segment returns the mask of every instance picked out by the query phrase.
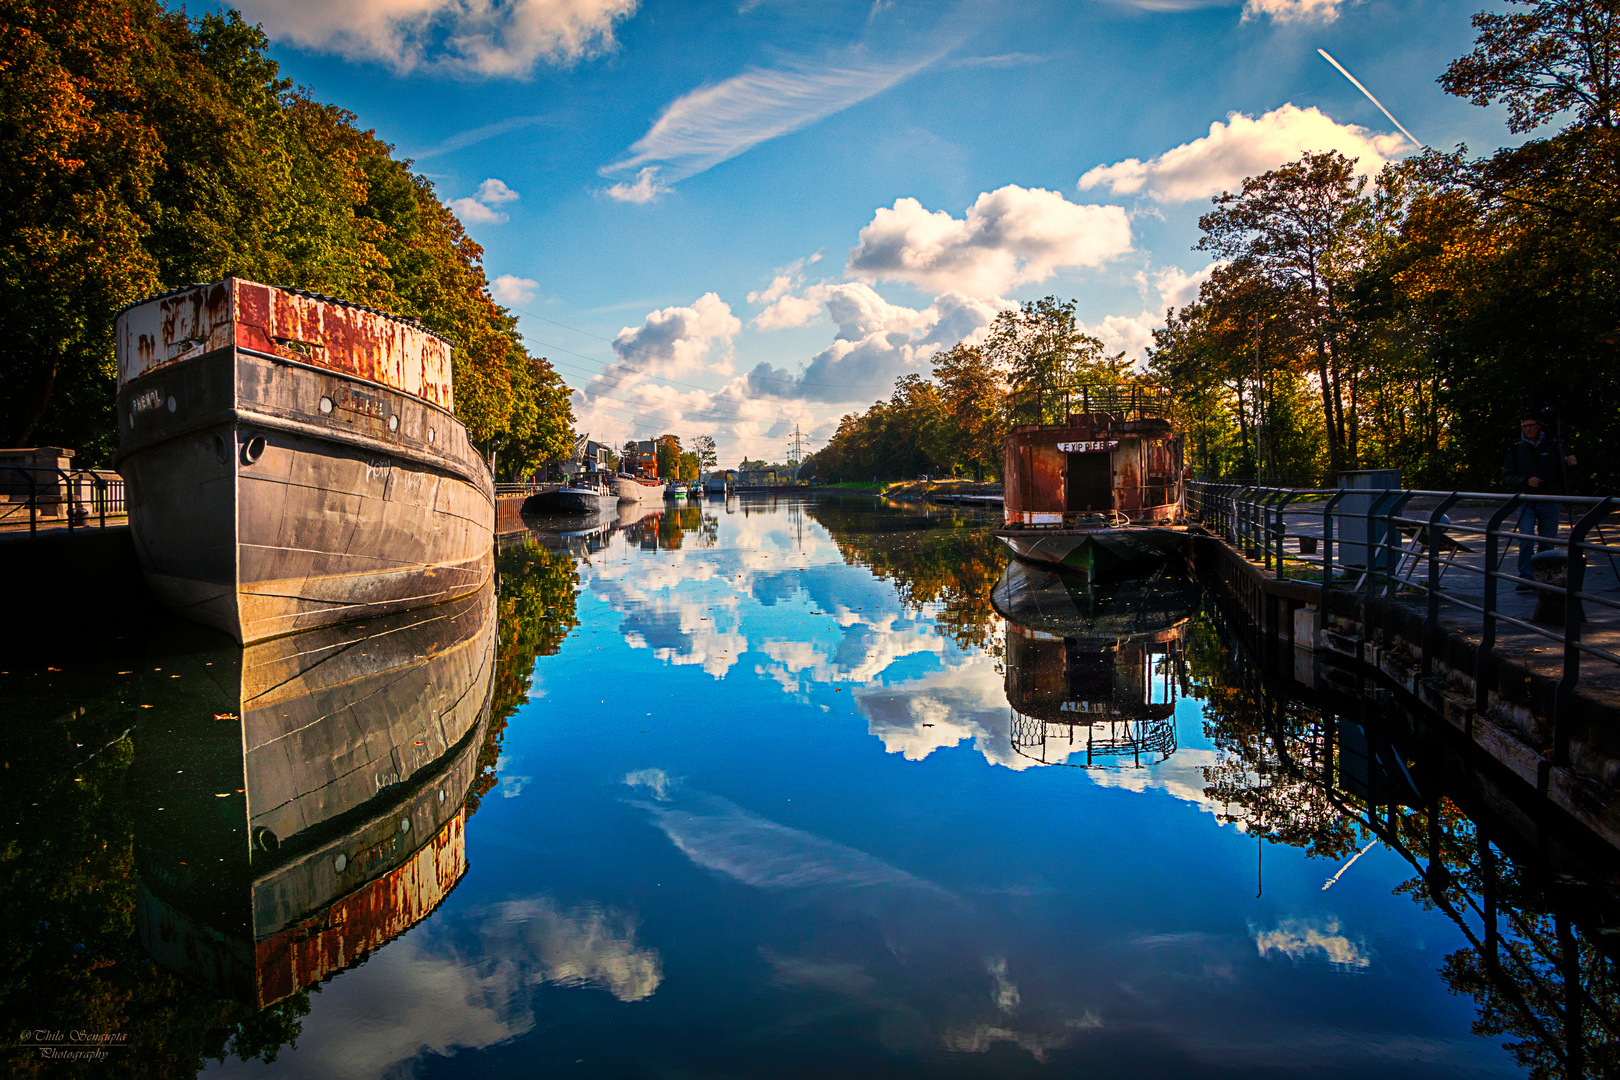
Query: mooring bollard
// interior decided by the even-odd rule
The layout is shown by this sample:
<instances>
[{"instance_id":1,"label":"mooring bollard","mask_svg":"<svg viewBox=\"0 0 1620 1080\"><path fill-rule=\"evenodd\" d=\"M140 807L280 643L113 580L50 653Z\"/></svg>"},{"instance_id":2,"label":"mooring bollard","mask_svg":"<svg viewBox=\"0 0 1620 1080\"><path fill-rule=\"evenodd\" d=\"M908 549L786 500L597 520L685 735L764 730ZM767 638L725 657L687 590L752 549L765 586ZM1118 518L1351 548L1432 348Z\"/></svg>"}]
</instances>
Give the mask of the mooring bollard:
<instances>
[{"instance_id":1,"label":"mooring bollard","mask_svg":"<svg viewBox=\"0 0 1620 1080\"><path fill-rule=\"evenodd\" d=\"M1565 588L1567 583L1568 556L1566 552L1554 550L1539 553L1532 557L1532 574L1537 586L1537 605L1531 618L1532 622L1562 625L1566 618L1566 602L1574 603L1577 622L1585 622L1584 612L1578 599L1567 598L1564 593L1551 590Z\"/></svg>"}]
</instances>

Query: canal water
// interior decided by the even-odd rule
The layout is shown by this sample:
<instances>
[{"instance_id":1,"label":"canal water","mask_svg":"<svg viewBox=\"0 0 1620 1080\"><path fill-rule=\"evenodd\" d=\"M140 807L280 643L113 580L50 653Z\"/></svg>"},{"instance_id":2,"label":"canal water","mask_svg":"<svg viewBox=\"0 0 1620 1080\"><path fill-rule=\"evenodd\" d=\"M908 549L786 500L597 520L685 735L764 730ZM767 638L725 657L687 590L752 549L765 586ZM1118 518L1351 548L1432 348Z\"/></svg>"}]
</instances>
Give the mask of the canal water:
<instances>
[{"instance_id":1,"label":"canal water","mask_svg":"<svg viewBox=\"0 0 1620 1080\"><path fill-rule=\"evenodd\" d=\"M1444 772L1382 731L1266 689L1217 599L1177 574L1093 591L1013 565L974 512L831 499L714 503L585 522L550 521L501 542L499 592L425 615L245 650L160 615L13 656L1 680L7 811L0 839L0 1001L13 1073L54 1073L43 1044L108 1035L76 1074L330 1077L1323 1076L1564 1076L1569 975L1582 997L1577 1072L1612 1065L1613 966L1538 877L1445 790Z\"/></svg>"}]
</instances>

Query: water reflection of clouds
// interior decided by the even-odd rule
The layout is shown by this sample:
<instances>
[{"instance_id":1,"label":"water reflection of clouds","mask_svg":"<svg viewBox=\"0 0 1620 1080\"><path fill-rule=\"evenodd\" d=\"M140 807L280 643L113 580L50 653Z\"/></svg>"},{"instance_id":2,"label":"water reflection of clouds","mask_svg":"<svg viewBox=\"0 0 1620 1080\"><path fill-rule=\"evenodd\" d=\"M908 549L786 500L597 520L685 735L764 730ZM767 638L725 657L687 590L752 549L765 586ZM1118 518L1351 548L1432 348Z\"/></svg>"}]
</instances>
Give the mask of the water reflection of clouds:
<instances>
[{"instance_id":1,"label":"water reflection of clouds","mask_svg":"<svg viewBox=\"0 0 1620 1080\"><path fill-rule=\"evenodd\" d=\"M1003 676L990 656L974 652L958 663L913 679L859 692L856 701L868 720L869 733L879 738L887 752L900 754L907 760L920 761L939 749L953 747L971 738L987 762L1020 771L1038 763L1011 750L1009 719Z\"/></svg>"},{"instance_id":2,"label":"water reflection of clouds","mask_svg":"<svg viewBox=\"0 0 1620 1080\"><path fill-rule=\"evenodd\" d=\"M345 1080L415 1073L412 1061L498 1045L537 1027L532 998L535 988L548 984L605 991L624 1003L650 998L664 979L659 951L637 944L635 924L622 912L592 903L564 909L549 897L534 897L474 909L440 920L374 954L365 964L340 976L322 991L317 1008L303 1020L296 1053L284 1053L270 1066L229 1061L216 1071L284 1074Z\"/></svg>"},{"instance_id":3,"label":"water reflection of clouds","mask_svg":"<svg viewBox=\"0 0 1620 1080\"><path fill-rule=\"evenodd\" d=\"M1031 1007L1017 985L1008 959L981 946L996 933L977 910L944 888L870 854L810 832L780 824L715 795L678 789L661 769L642 769L625 776L625 784L652 794L659 801L640 803L654 825L696 866L763 893L796 892L793 938L799 949L789 956L762 944L758 953L770 966L769 984L779 989L835 995L857 1009L879 1009L884 1016L882 1039L892 1050L912 1053L944 1050L961 1053L985 1053L998 1043L1012 1043L1039 1061L1100 1022L1090 1009ZM822 920L804 915L806 902L847 913L833 921L841 928L823 937L814 932ZM844 920L852 910L869 921L870 940ZM824 1006L811 1006L813 1015L826 1015Z\"/></svg>"},{"instance_id":4,"label":"water reflection of clouds","mask_svg":"<svg viewBox=\"0 0 1620 1080\"><path fill-rule=\"evenodd\" d=\"M625 778L633 786L645 786L664 793L662 802L643 804L657 826L683 854L698 866L759 889L842 889L884 886L940 892L938 887L884 861L853 848L758 816L721 797L690 793L671 805L667 783L659 784L660 770L641 770Z\"/></svg>"},{"instance_id":5,"label":"water reflection of clouds","mask_svg":"<svg viewBox=\"0 0 1620 1080\"><path fill-rule=\"evenodd\" d=\"M1296 964L1305 960L1320 959L1343 971L1366 970L1371 964L1371 950L1363 937L1353 941L1341 931L1338 919L1312 920L1294 918L1281 920L1275 929L1263 930L1251 925L1250 932L1260 956L1269 958L1274 952L1286 956Z\"/></svg>"},{"instance_id":6,"label":"water reflection of clouds","mask_svg":"<svg viewBox=\"0 0 1620 1080\"><path fill-rule=\"evenodd\" d=\"M1239 832L1248 830L1243 808L1216 799L1210 792L1209 773L1221 765L1221 757L1216 751L1200 749L1182 749L1166 760L1152 767L1140 769L1088 770L1091 779L1100 787L1115 788L1138 793L1159 790L1180 801L1186 802L1211 815L1222 825L1232 823Z\"/></svg>"}]
</instances>

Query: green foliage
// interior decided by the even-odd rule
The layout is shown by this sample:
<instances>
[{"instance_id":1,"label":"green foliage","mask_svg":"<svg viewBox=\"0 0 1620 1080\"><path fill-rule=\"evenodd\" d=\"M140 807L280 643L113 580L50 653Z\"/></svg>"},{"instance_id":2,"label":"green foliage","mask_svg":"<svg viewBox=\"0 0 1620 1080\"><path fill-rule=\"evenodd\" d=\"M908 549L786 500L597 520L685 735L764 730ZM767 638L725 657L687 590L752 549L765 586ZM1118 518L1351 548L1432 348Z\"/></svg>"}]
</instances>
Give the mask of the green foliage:
<instances>
[{"instance_id":1,"label":"green foliage","mask_svg":"<svg viewBox=\"0 0 1620 1080\"><path fill-rule=\"evenodd\" d=\"M420 320L455 343L456 409L476 440L525 462L565 456L571 436L567 391L548 363L524 352L512 316L490 298L479 248L422 178L351 115L280 79L263 34L232 11L191 20L150 0L41 0L0 9L0 97L0 184L17 196L0 206L0 428L0 439L13 446L41 442L78 447L84 460L104 459L114 446L112 320L117 307L168 287L234 275L322 292Z\"/></svg>"},{"instance_id":2,"label":"green foliage","mask_svg":"<svg viewBox=\"0 0 1620 1080\"><path fill-rule=\"evenodd\" d=\"M488 732L479 753L477 772L466 802L469 815L477 812L483 798L497 783L496 765L508 721L529 698L536 657L554 655L578 622L576 611L579 583L577 568L569 553L549 550L525 532L522 543L497 551L496 567L500 588L497 613L499 636Z\"/></svg>"},{"instance_id":3,"label":"green foliage","mask_svg":"<svg viewBox=\"0 0 1620 1080\"><path fill-rule=\"evenodd\" d=\"M1620 482L1620 357L1620 142L1615 115L1620 27L1614 5L1596 0L1513 0L1520 10L1476 15L1477 48L1451 65L1440 81L1448 91L1481 104L1506 103L1514 131L1527 132L1561 118L1566 128L1480 159L1429 152L1383 169L1369 190L1355 178L1351 163L1337 154L1311 154L1216 198L1199 247L1231 261L1157 334L1149 363L1185 407L1195 471L1205 477L1254 475L1319 482L1346 468L1398 467L1414 487L1487 489L1499 483L1498 465L1523 410L1555 407L1580 464L1570 475L1575 491L1611 492Z\"/></svg>"}]
</instances>

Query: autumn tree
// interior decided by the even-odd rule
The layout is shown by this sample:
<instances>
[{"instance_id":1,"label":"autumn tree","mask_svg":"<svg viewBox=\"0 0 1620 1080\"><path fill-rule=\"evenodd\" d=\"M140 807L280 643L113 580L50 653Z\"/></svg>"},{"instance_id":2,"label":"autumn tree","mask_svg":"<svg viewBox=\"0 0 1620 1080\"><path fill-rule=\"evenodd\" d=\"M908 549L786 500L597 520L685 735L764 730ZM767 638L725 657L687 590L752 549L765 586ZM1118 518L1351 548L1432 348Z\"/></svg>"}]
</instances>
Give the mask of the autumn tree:
<instances>
[{"instance_id":1,"label":"autumn tree","mask_svg":"<svg viewBox=\"0 0 1620 1080\"><path fill-rule=\"evenodd\" d=\"M171 286L233 275L321 292L417 319L453 341L457 413L483 448L551 453L572 426L560 377L524 351L512 317L491 299L479 247L420 175L346 111L321 103L280 76L263 34L231 11L194 20L146 0L41 0L0 8L0 182L13 196L0 202L0 436L12 445L43 441L76 446L89 461L107 456L114 445L112 319L118 307Z\"/></svg>"},{"instance_id":2,"label":"autumn tree","mask_svg":"<svg viewBox=\"0 0 1620 1080\"><path fill-rule=\"evenodd\" d=\"M1215 210L1200 217L1201 238L1196 248L1242 265L1278 293L1290 299L1301 328L1311 338L1331 469L1336 474L1346 468L1355 451L1348 434L1347 411L1357 372L1338 349L1343 275L1355 254L1343 251L1344 223L1359 202L1366 180L1355 173L1355 161L1335 151L1305 154L1300 160L1244 181L1241 192L1226 192L1214 198Z\"/></svg>"},{"instance_id":3,"label":"autumn tree","mask_svg":"<svg viewBox=\"0 0 1620 1080\"><path fill-rule=\"evenodd\" d=\"M972 466L978 479L982 480L986 473L999 476L1002 466L1002 443L1007 433L1006 380L982 348L960 343L934 357L933 368L946 421L941 442L944 457L954 464L964 463Z\"/></svg>"},{"instance_id":4,"label":"autumn tree","mask_svg":"<svg viewBox=\"0 0 1620 1080\"><path fill-rule=\"evenodd\" d=\"M982 348L991 363L1004 373L1015 395L1036 411L1028 417L1014 416L1014 420L1056 419L1054 391L1072 387L1109 388L1119 386L1130 374L1130 365L1121 354L1109 356L1100 340L1082 331L1076 316L1076 302L1051 297L1022 303L1018 308L1002 311L992 323Z\"/></svg>"}]
</instances>

